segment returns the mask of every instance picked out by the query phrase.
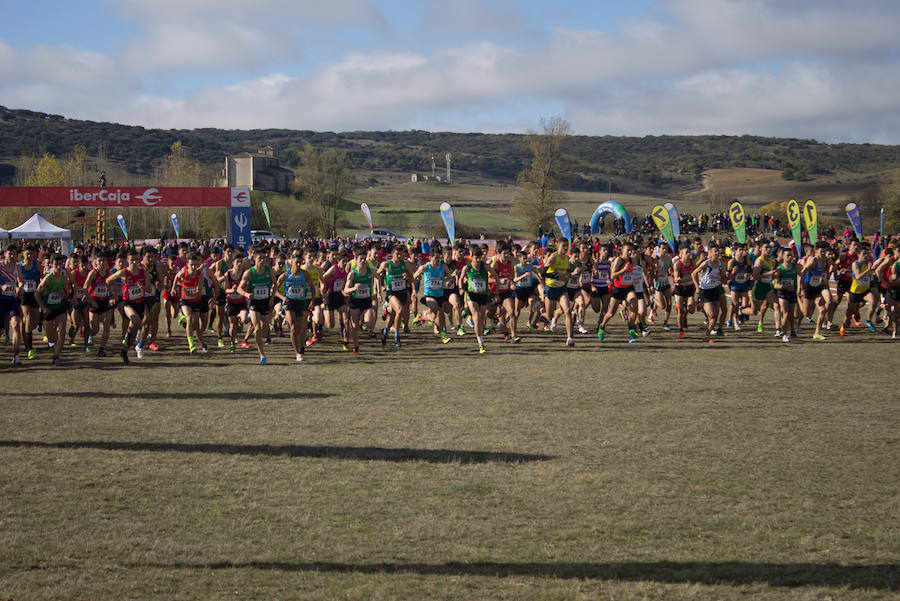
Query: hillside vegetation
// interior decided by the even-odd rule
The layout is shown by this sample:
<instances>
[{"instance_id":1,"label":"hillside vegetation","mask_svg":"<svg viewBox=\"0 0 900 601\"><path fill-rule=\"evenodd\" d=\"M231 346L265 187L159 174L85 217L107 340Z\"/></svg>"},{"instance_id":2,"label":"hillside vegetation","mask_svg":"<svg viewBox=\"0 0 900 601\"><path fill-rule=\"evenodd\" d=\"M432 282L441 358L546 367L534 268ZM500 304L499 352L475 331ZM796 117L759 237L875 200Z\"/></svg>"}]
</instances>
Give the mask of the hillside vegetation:
<instances>
[{"instance_id":1,"label":"hillside vegetation","mask_svg":"<svg viewBox=\"0 0 900 601\"><path fill-rule=\"evenodd\" d=\"M353 170L357 172L387 171L411 173L431 171L430 155L435 152L439 171L444 169L444 153L453 153L453 169L494 181L512 182L527 160L522 135L412 131L353 132L333 133L282 129L240 130L211 129L169 130L69 119L62 116L0 107L0 174L0 179L12 184L16 159L48 152L59 157L70 152L77 143L85 147L91 156L101 155L134 177L152 176L158 163L168 154L172 144L180 139L189 155L204 164L220 167L224 154L251 151L270 144L285 165L295 168L304 143L347 151ZM571 167L564 184L567 189L576 190L662 195L697 189L706 170L738 167L775 170L795 180L847 173L857 176L876 173L900 165L900 146L865 144L827 144L811 140L749 136L647 136L643 137L571 136L566 145Z\"/></svg>"}]
</instances>

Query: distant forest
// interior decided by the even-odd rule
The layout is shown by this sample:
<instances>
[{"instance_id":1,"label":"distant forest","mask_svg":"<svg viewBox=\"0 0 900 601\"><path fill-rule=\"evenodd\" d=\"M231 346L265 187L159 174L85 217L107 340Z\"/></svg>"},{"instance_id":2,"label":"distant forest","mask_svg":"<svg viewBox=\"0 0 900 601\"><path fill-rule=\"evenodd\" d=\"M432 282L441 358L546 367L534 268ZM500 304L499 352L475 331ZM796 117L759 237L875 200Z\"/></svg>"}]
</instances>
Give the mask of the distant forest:
<instances>
[{"instance_id":1,"label":"distant forest","mask_svg":"<svg viewBox=\"0 0 900 601\"><path fill-rule=\"evenodd\" d=\"M17 158L51 153L59 158L71 152L77 143L85 147L89 155L103 154L130 174L149 176L179 139L189 155L204 165L220 166L226 153L251 152L268 145L273 147L277 156L287 167L297 167L302 146L307 142L317 147L331 147L346 151L354 171L429 172L431 152L442 169L444 153L453 153L453 168L496 180L512 182L529 158L524 149L524 135L412 131L350 132L319 132L282 129L230 130L207 128L187 130L166 130L79 120L27 110L13 110L0 106L0 183L13 183ZM651 193L675 187L695 187L703 170L714 168L745 167L781 170L786 178L803 178L835 172L871 173L900 165L900 146L865 144L826 144L814 140L741 136L657 136L631 137L575 135L567 141L570 169L563 184L566 189L605 191L611 182L613 191Z\"/></svg>"}]
</instances>

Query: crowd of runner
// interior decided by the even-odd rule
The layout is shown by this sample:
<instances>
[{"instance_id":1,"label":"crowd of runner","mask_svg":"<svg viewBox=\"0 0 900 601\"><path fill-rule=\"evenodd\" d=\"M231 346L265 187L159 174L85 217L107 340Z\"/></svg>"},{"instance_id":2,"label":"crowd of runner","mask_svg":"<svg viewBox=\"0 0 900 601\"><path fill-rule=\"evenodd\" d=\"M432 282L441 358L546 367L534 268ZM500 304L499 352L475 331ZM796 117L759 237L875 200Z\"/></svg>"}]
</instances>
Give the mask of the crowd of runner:
<instances>
[{"instance_id":1,"label":"crowd of runner","mask_svg":"<svg viewBox=\"0 0 900 601\"><path fill-rule=\"evenodd\" d=\"M565 345L574 347L576 336L635 343L655 327L684 339L690 326L703 332L702 340L710 344L729 330L749 330L748 336L774 335L787 344L806 330L811 340L822 341L829 330L842 337L853 326L896 338L900 316L900 243L891 243L875 258L868 243L848 240L805 246L802 253L761 236L750 245L695 239L672 252L665 242L633 240L618 243L584 239L546 244L498 241L492 253L481 243L442 247L438 244L256 244L247 251L228 245L178 245L137 249L78 248L68 256L33 245L6 247L0 262L0 316L15 366L26 360L47 359L55 365L76 353L117 354L125 364L149 351L208 353L211 347L234 353L253 348L264 366L267 346L286 336L298 361L326 335L335 337L346 351L359 355L361 347L401 346L411 327L426 326L441 344L469 336L483 355L488 335L514 344L543 330L565 332ZM847 297L846 308L836 316L836 308Z\"/></svg>"}]
</instances>

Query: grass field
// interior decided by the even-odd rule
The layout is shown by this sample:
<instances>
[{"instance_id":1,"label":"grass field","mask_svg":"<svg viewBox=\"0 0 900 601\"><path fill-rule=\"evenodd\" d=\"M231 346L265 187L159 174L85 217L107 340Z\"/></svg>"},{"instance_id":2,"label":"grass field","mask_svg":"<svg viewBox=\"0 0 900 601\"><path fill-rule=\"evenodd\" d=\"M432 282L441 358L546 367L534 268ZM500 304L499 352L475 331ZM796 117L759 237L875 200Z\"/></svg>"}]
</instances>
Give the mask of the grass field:
<instances>
[{"instance_id":1,"label":"grass field","mask_svg":"<svg viewBox=\"0 0 900 601\"><path fill-rule=\"evenodd\" d=\"M0 599L792 599L896 599L900 593L900 476L895 343L855 327L846 339L782 344L769 333L733 333L712 345L702 344L696 316L687 340L657 330L636 344L627 345L621 322L612 324L607 342L583 335L574 349L564 348L564 335L528 334L520 346L487 337L488 353L479 357L471 334L443 346L421 327L398 349L368 340L358 358L341 351L332 333L296 365L286 339L274 339L268 367L255 366L255 352L188 357L182 340L165 342L163 351L125 368L115 359L87 360L66 349L69 368L52 368L40 358L21 371L0 367L0 520Z\"/></svg>"}]
</instances>

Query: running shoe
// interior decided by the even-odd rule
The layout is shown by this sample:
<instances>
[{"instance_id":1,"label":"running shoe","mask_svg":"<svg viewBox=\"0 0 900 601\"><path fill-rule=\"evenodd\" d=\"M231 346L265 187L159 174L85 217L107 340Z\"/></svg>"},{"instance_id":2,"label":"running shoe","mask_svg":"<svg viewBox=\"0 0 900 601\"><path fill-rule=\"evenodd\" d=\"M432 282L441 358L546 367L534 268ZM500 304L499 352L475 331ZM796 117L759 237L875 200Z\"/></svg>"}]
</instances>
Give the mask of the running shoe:
<instances>
[{"instance_id":1,"label":"running shoe","mask_svg":"<svg viewBox=\"0 0 900 601\"><path fill-rule=\"evenodd\" d=\"M550 332L555 332L557 325L556 321L555 319L550 321L549 328Z\"/></svg>"},{"instance_id":2,"label":"running shoe","mask_svg":"<svg viewBox=\"0 0 900 601\"><path fill-rule=\"evenodd\" d=\"M200 352L205 354L208 353L208 348L206 344L204 343L203 343L200 348Z\"/></svg>"},{"instance_id":3,"label":"running shoe","mask_svg":"<svg viewBox=\"0 0 900 601\"><path fill-rule=\"evenodd\" d=\"M573 338L567 338L566 345L568 347L573 347L575 346L575 342Z\"/></svg>"},{"instance_id":4,"label":"running shoe","mask_svg":"<svg viewBox=\"0 0 900 601\"><path fill-rule=\"evenodd\" d=\"M784 334L782 338L782 341L786 343L789 343L790 341L790 337L788 334Z\"/></svg>"},{"instance_id":5,"label":"running shoe","mask_svg":"<svg viewBox=\"0 0 900 601\"><path fill-rule=\"evenodd\" d=\"M401 348L401 342L400 338L399 333L395 333L394 342L394 346L397 348Z\"/></svg>"},{"instance_id":6,"label":"running shoe","mask_svg":"<svg viewBox=\"0 0 900 601\"><path fill-rule=\"evenodd\" d=\"M85 352L90 354L91 350L90 346L85 346Z\"/></svg>"},{"instance_id":7,"label":"running shoe","mask_svg":"<svg viewBox=\"0 0 900 601\"><path fill-rule=\"evenodd\" d=\"M261 356L263 357L260 357L259 364L262 365L267 365L267 361L265 356Z\"/></svg>"},{"instance_id":8,"label":"running shoe","mask_svg":"<svg viewBox=\"0 0 900 601\"><path fill-rule=\"evenodd\" d=\"M127 348L123 348L120 352L120 355L122 359L123 363L127 364L129 363L129 359L127 353Z\"/></svg>"},{"instance_id":9,"label":"running shoe","mask_svg":"<svg viewBox=\"0 0 900 601\"><path fill-rule=\"evenodd\" d=\"M662 326L663 331L664 331L668 332L671 329L667 322L664 322Z\"/></svg>"},{"instance_id":10,"label":"running shoe","mask_svg":"<svg viewBox=\"0 0 900 601\"><path fill-rule=\"evenodd\" d=\"M679 330L679 338L683 338L685 337L685 333L683 329L681 330Z\"/></svg>"},{"instance_id":11,"label":"running shoe","mask_svg":"<svg viewBox=\"0 0 900 601\"><path fill-rule=\"evenodd\" d=\"M648 328L644 327L641 328L641 333L643 337L649 336L651 332L650 331Z\"/></svg>"},{"instance_id":12,"label":"running shoe","mask_svg":"<svg viewBox=\"0 0 900 601\"><path fill-rule=\"evenodd\" d=\"M520 343L522 339L520 339L522 338L517 336L512 338L512 343Z\"/></svg>"},{"instance_id":13,"label":"running shoe","mask_svg":"<svg viewBox=\"0 0 900 601\"><path fill-rule=\"evenodd\" d=\"M637 338L637 334L636 330L630 328L628 332L630 337L636 340Z\"/></svg>"},{"instance_id":14,"label":"running shoe","mask_svg":"<svg viewBox=\"0 0 900 601\"><path fill-rule=\"evenodd\" d=\"M465 330L463 325L460 325L457 330L457 336L460 337L464 336L465 334Z\"/></svg>"},{"instance_id":15,"label":"running shoe","mask_svg":"<svg viewBox=\"0 0 900 601\"><path fill-rule=\"evenodd\" d=\"M861 321L856 317L858 316L853 316L852 319L854 325L858 327L862 325Z\"/></svg>"},{"instance_id":16,"label":"running shoe","mask_svg":"<svg viewBox=\"0 0 900 601\"><path fill-rule=\"evenodd\" d=\"M823 335L819 333L817 333L812 336L813 340L822 341L822 340L826 340L826 337Z\"/></svg>"},{"instance_id":17,"label":"running shoe","mask_svg":"<svg viewBox=\"0 0 900 601\"><path fill-rule=\"evenodd\" d=\"M271 344L271 337L266 337L265 342L266 346L267 345Z\"/></svg>"},{"instance_id":18,"label":"running shoe","mask_svg":"<svg viewBox=\"0 0 900 601\"><path fill-rule=\"evenodd\" d=\"M479 354L485 354L486 352L484 345L479 345Z\"/></svg>"},{"instance_id":19,"label":"running shoe","mask_svg":"<svg viewBox=\"0 0 900 601\"><path fill-rule=\"evenodd\" d=\"M299 353L297 353L296 356L296 362L302 362L303 358L303 354Z\"/></svg>"},{"instance_id":20,"label":"running shoe","mask_svg":"<svg viewBox=\"0 0 900 601\"><path fill-rule=\"evenodd\" d=\"M742 328L739 322L736 321L734 324L734 330L737 331L742 331Z\"/></svg>"},{"instance_id":21,"label":"running shoe","mask_svg":"<svg viewBox=\"0 0 900 601\"><path fill-rule=\"evenodd\" d=\"M148 346L149 350L156 352L160 350L158 346L155 342L153 342Z\"/></svg>"},{"instance_id":22,"label":"running shoe","mask_svg":"<svg viewBox=\"0 0 900 601\"><path fill-rule=\"evenodd\" d=\"M107 357L107 354L105 350L106 349L100 348L96 356L102 358Z\"/></svg>"},{"instance_id":23,"label":"running shoe","mask_svg":"<svg viewBox=\"0 0 900 601\"><path fill-rule=\"evenodd\" d=\"M193 337L187 337L189 349L192 354L196 349L196 346Z\"/></svg>"},{"instance_id":24,"label":"running shoe","mask_svg":"<svg viewBox=\"0 0 900 601\"><path fill-rule=\"evenodd\" d=\"M866 320L866 325L871 332L876 332L876 330L875 326L870 320Z\"/></svg>"},{"instance_id":25,"label":"running shoe","mask_svg":"<svg viewBox=\"0 0 900 601\"><path fill-rule=\"evenodd\" d=\"M354 347L352 352L353 352L354 355L358 355L360 354L359 347Z\"/></svg>"},{"instance_id":26,"label":"running shoe","mask_svg":"<svg viewBox=\"0 0 900 601\"><path fill-rule=\"evenodd\" d=\"M179 325L180 325L185 328L187 321L186 317L183 314L179 316L178 321Z\"/></svg>"},{"instance_id":27,"label":"running shoe","mask_svg":"<svg viewBox=\"0 0 900 601\"><path fill-rule=\"evenodd\" d=\"M251 347L250 346L247 340L242 340L241 344L240 342L240 347L244 349L248 349Z\"/></svg>"},{"instance_id":28,"label":"running shoe","mask_svg":"<svg viewBox=\"0 0 900 601\"><path fill-rule=\"evenodd\" d=\"M345 351L349 351L350 349L349 344L345 342L342 345L342 350ZM298 355L299 357L299 354Z\"/></svg>"},{"instance_id":29,"label":"running shoe","mask_svg":"<svg viewBox=\"0 0 900 601\"><path fill-rule=\"evenodd\" d=\"M12 359L12 365L16 366L18 365L22 365L22 361L18 355L14 355Z\"/></svg>"},{"instance_id":30,"label":"running shoe","mask_svg":"<svg viewBox=\"0 0 900 601\"><path fill-rule=\"evenodd\" d=\"M30 359L34 359L35 357L35 353L34 349L29 349L27 354L27 358ZM102 353L102 348L101 351Z\"/></svg>"},{"instance_id":31,"label":"running shoe","mask_svg":"<svg viewBox=\"0 0 900 601\"><path fill-rule=\"evenodd\" d=\"M388 332L387 328L383 328L382 331L381 336L381 340L382 346L385 346L387 340Z\"/></svg>"},{"instance_id":32,"label":"running shoe","mask_svg":"<svg viewBox=\"0 0 900 601\"><path fill-rule=\"evenodd\" d=\"M235 353L236 351L236 346L233 342L230 346L229 350L231 353Z\"/></svg>"},{"instance_id":33,"label":"running shoe","mask_svg":"<svg viewBox=\"0 0 900 601\"><path fill-rule=\"evenodd\" d=\"M224 348L225 345L224 342L223 338L218 338L217 342L217 346L220 348Z\"/></svg>"},{"instance_id":34,"label":"running shoe","mask_svg":"<svg viewBox=\"0 0 900 601\"><path fill-rule=\"evenodd\" d=\"M763 333L764 329L763 326L764 325L760 322L757 327L757 332L759 333Z\"/></svg>"},{"instance_id":35,"label":"running shoe","mask_svg":"<svg viewBox=\"0 0 900 601\"><path fill-rule=\"evenodd\" d=\"M57 366L61 365L60 364L60 358L54 355L51 361L52 365Z\"/></svg>"},{"instance_id":36,"label":"running shoe","mask_svg":"<svg viewBox=\"0 0 900 601\"><path fill-rule=\"evenodd\" d=\"M778 329L776 329L775 332L774 336L777 337L781 337L785 334L784 333L780 328Z\"/></svg>"},{"instance_id":37,"label":"running shoe","mask_svg":"<svg viewBox=\"0 0 900 601\"><path fill-rule=\"evenodd\" d=\"M830 331L833 327L833 323L831 321L827 321L825 324L825 329Z\"/></svg>"},{"instance_id":38,"label":"running shoe","mask_svg":"<svg viewBox=\"0 0 900 601\"><path fill-rule=\"evenodd\" d=\"M466 325L470 328L474 328L474 323L473 318L470 316L465 319L465 321Z\"/></svg>"},{"instance_id":39,"label":"running shoe","mask_svg":"<svg viewBox=\"0 0 900 601\"><path fill-rule=\"evenodd\" d=\"M715 329L715 334L720 337L722 337L726 336L724 329L717 329L716 331Z\"/></svg>"},{"instance_id":40,"label":"running shoe","mask_svg":"<svg viewBox=\"0 0 900 601\"><path fill-rule=\"evenodd\" d=\"M605 336L605 329L601 327L599 328L598 329L598 340L603 341Z\"/></svg>"},{"instance_id":41,"label":"running shoe","mask_svg":"<svg viewBox=\"0 0 900 601\"><path fill-rule=\"evenodd\" d=\"M134 347L135 349L136 357L139 359L143 359L144 355L143 347L139 344Z\"/></svg>"},{"instance_id":42,"label":"running shoe","mask_svg":"<svg viewBox=\"0 0 900 601\"><path fill-rule=\"evenodd\" d=\"M583 334L587 334L588 332L588 331L583 325L579 325L578 329L579 333Z\"/></svg>"},{"instance_id":43,"label":"running shoe","mask_svg":"<svg viewBox=\"0 0 900 601\"><path fill-rule=\"evenodd\" d=\"M840 326L839 335L840 337L844 337L845 335L846 330L844 325L842 325Z\"/></svg>"},{"instance_id":44,"label":"running shoe","mask_svg":"<svg viewBox=\"0 0 900 601\"><path fill-rule=\"evenodd\" d=\"M453 339L444 332L441 332L440 335L441 340L443 344L447 344Z\"/></svg>"},{"instance_id":45,"label":"running shoe","mask_svg":"<svg viewBox=\"0 0 900 601\"><path fill-rule=\"evenodd\" d=\"M728 319L726 323L726 328L731 329L733 325L731 319Z\"/></svg>"}]
</instances>

